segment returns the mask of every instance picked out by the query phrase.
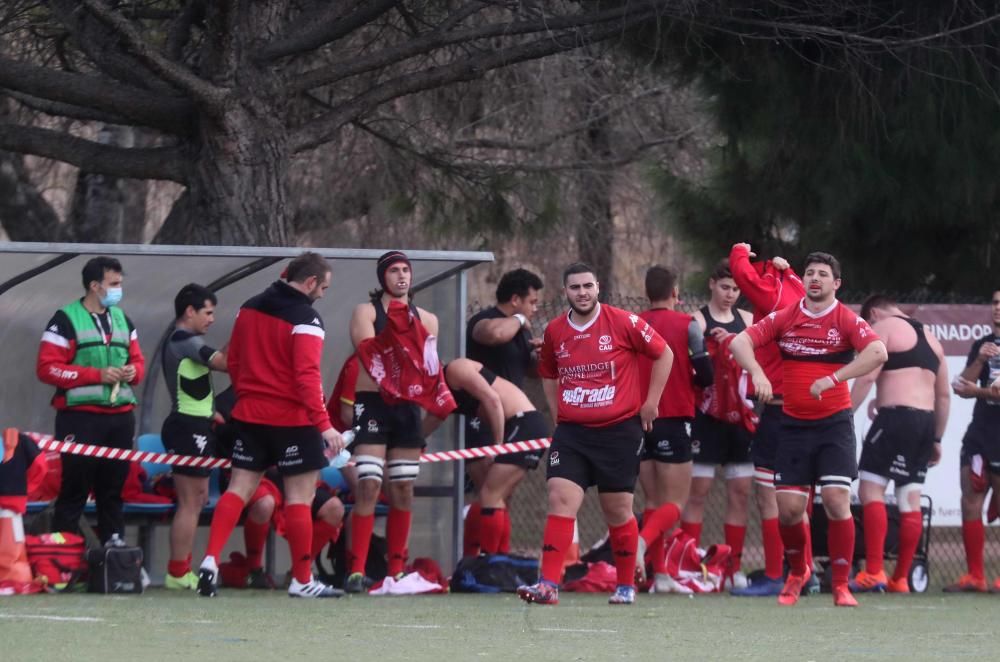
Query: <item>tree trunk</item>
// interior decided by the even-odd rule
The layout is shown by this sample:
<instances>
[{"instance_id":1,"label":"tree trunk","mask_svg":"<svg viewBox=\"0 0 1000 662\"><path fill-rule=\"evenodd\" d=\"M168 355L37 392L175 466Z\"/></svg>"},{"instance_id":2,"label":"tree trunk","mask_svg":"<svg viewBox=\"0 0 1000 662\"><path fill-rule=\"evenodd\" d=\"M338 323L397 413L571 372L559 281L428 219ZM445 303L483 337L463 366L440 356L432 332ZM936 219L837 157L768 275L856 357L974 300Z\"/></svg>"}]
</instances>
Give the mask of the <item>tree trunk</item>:
<instances>
[{"instance_id":1,"label":"tree trunk","mask_svg":"<svg viewBox=\"0 0 1000 662\"><path fill-rule=\"evenodd\" d=\"M0 150L0 222L11 241L54 241L60 229L59 217L29 179L22 155Z\"/></svg>"},{"instance_id":2,"label":"tree trunk","mask_svg":"<svg viewBox=\"0 0 1000 662\"><path fill-rule=\"evenodd\" d=\"M167 218L171 225L184 221L186 243L229 245L284 246L294 242L288 198L291 161L283 83L274 70L262 67L251 59L259 40L269 37L283 24L288 11L288 0L256 2L253 11L244 9L242 3L214 2L207 4L205 35L210 41L203 52L202 74L213 83L230 91L221 112L201 114L197 149L186 196L182 197L185 208ZM165 228L160 234L174 235L172 228Z\"/></svg>"},{"instance_id":3,"label":"tree trunk","mask_svg":"<svg viewBox=\"0 0 1000 662\"><path fill-rule=\"evenodd\" d=\"M145 218L145 205L148 186L146 180L128 179L80 171L78 176L71 208L62 237L64 241L87 243L137 243L142 240ZM127 148L136 146L136 128L127 126L105 125L99 130L97 142Z\"/></svg>"},{"instance_id":4,"label":"tree trunk","mask_svg":"<svg viewBox=\"0 0 1000 662\"><path fill-rule=\"evenodd\" d=\"M614 237L614 223L611 205L611 173L602 171L588 170L582 172L580 179L581 193L580 221L577 227L577 241L580 260L590 265L599 281L602 301L613 291ZM595 121L586 133L587 152L594 161L609 160L611 156L608 122L606 117Z\"/></svg>"}]
</instances>

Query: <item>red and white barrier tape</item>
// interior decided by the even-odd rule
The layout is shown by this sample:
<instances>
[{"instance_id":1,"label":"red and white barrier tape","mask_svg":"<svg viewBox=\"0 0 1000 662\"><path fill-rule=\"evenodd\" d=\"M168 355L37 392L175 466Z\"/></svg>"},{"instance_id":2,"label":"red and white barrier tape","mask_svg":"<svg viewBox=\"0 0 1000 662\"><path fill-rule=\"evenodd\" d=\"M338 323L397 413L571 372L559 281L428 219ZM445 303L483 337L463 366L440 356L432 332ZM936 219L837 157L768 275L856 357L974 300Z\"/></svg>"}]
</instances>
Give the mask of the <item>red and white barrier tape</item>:
<instances>
[{"instance_id":1,"label":"red and white barrier tape","mask_svg":"<svg viewBox=\"0 0 1000 662\"><path fill-rule=\"evenodd\" d=\"M112 448L83 444L70 441L59 441L52 436L31 432L23 433L30 436L42 450L99 458L203 468L225 468L231 466L231 461L226 458L201 457ZM420 461L429 463L484 458L533 450L540 451L547 449L551 443L550 438L514 442L484 447L428 453L421 456Z\"/></svg>"}]
</instances>

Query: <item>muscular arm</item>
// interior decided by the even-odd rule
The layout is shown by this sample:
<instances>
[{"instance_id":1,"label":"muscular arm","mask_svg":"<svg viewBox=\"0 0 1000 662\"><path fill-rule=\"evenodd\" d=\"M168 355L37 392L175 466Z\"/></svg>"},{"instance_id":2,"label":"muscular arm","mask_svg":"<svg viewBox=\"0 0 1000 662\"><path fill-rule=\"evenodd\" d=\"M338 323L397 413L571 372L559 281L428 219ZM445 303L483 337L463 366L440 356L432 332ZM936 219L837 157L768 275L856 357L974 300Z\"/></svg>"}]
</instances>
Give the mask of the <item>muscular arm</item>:
<instances>
[{"instance_id":1,"label":"muscular arm","mask_svg":"<svg viewBox=\"0 0 1000 662\"><path fill-rule=\"evenodd\" d=\"M834 371L834 374L840 382L860 377L882 366L888 357L885 345L881 340L877 340L867 345L850 363Z\"/></svg>"},{"instance_id":2,"label":"muscular arm","mask_svg":"<svg viewBox=\"0 0 1000 662\"><path fill-rule=\"evenodd\" d=\"M650 378L649 389L646 400L642 407L643 424L648 424L648 431L652 429L652 423L656 416L660 399L669 376L673 360L673 353L669 346L665 346L661 355L653 363Z\"/></svg>"},{"instance_id":3,"label":"muscular arm","mask_svg":"<svg viewBox=\"0 0 1000 662\"><path fill-rule=\"evenodd\" d=\"M856 411L860 405L864 402L871 390L881 372L881 366L867 374L858 377L853 383L850 394L851 399L852 409Z\"/></svg>"},{"instance_id":4,"label":"muscular arm","mask_svg":"<svg viewBox=\"0 0 1000 662\"><path fill-rule=\"evenodd\" d=\"M556 379L541 378L544 395L554 424L558 424L558 384Z\"/></svg>"},{"instance_id":5,"label":"muscular arm","mask_svg":"<svg viewBox=\"0 0 1000 662\"><path fill-rule=\"evenodd\" d=\"M504 344L514 339L521 330L521 323L517 318L511 317L484 319L478 321L472 330L472 337L474 341L483 345L492 346Z\"/></svg>"},{"instance_id":6,"label":"muscular arm","mask_svg":"<svg viewBox=\"0 0 1000 662\"><path fill-rule=\"evenodd\" d=\"M356 351L362 341L375 336L374 326L375 318L375 309L371 303L364 303L356 306L352 314L350 322L350 334L352 343Z\"/></svg>"},{"instance_id":7,"label":"muscular arm","mask_svg":"<svg viewBox=\"0 0 1000 662\"><path fill-rule=\"evenodd\" d=\"M694 370L694 384L702 388L710 386L714 380L713 367L711 359L708 354L705 345L703 332L696 320L692 320L688 329L688 347L692 366Z\"/></svg>"},{"instance_id":8,"label":"muscular arm","mask_svg":"<svg viewBox=\"0 0 1000 662\"><path fill-rule=\"evenodd\" d=\"M754 342L747 332L743 331L728 345L735 361L750 374L758 400L766 404L772 399L772 386L754 355Z\"/></svg>"},{"instance_id":9,"label":"muscular arm","mask_svg":"<svg viewBox=\"0 0 1000 662\"><path fill-rule=\"evenodd\" d=\"M938 356L940 361L935 380L935 402L934 406L935 428L935 439L943 438L950 412L950 406L951 396L947 363L939 343L936 339L932 341L935 352Z\"/></svg>"},{"instance_id":10,"label":"muscular arm","mask_svg":"<svg viewBox=\"0 0 1000 662\"><path fill-rule=\"evenodd\" d=\"M430 312L418 307L421 322L430 335L438 336L439 326L439 322L437 316Z\"/></svg>"}]
</instances>

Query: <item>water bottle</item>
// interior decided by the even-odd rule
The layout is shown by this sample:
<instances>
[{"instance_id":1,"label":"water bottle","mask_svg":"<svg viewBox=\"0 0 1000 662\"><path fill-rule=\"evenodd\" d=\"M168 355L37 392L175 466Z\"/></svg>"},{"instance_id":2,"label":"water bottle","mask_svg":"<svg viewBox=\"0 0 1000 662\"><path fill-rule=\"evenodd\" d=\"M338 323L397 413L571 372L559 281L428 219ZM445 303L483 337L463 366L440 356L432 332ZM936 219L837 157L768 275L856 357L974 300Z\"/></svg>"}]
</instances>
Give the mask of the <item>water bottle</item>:
<instances>
[{"instance_id":1,"label":"water bottle","mask_svg":"<svg viewBox=\"0 0 1000 662\"><path fill-rule=\"evenodd\" d=\"M359 428L352 428L342 433L341 435L345 443L345 448L330 460L330 466L338 469L347 465L352 456L351 452L347 450L346 446L349 446L354 440Z\"/></svg>"},{"instance_id":2,"label":"water bottle","mask_svg":"<svg viewBox=\"0 0 1000 662\"><path fill-rule=\"evenodd\" d=\"M122 547L126 546L125 541L121 539L118 533L113 533L111 537L105 544L106 547Z\"/></svg>"}]
</instances>

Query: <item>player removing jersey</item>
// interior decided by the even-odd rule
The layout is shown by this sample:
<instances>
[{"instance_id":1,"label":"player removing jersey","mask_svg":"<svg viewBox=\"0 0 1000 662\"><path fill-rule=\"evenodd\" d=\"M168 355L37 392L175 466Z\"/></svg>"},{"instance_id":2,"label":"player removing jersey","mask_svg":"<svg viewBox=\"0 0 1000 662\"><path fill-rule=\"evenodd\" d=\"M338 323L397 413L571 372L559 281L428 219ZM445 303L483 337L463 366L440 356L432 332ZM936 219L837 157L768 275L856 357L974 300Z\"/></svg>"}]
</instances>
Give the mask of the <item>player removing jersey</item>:
<instances>
[{"instance_id":1,"label":"player removing jersey","mask_svg":"<svg viewBox=\"0 0 1000 662\"><path fill-rule=\"evenodd\" d=\"M557 423L547 463L548 513L544 535L540 583L519 587L518 594L524 601L551 604L558 603L558 585L567 548L571 545L576 516L588 488L596 484L605 519L608 524L617 573L617 588L608 601L612 604L632 604L635 599L634 577L639 530L632 512L634 486L637 479L644 431L651 431L673 356L662 337L639 316L598 302L599 286L591 267L576 262L564 272L564 289L571 311L549 323L545 331L539 366L547 403ZM640 397L638 356L654 358L647 397L643 402Z\"/></svg>"},{"instance_id":2,"label":"player removing jersey","mask_svg":"<svg viewBox=\"0 0 1000 662\"><path fill-rule=\"evenodd\" d=\"M806 296L797 304L772 313L740 334L730 345L735 358L751 375L758 397L766 403L772 397L772 386L754 355L753 348L775 341L783 355L784 399L782 424L777 451L776 484L780 526L790 572L777 602L782 605L794 605L811 572L805 562L804 548L806 533L803 517L811 484L819 484L829 522L828 539L835 606L857 606L847 584L853 558L855 531L850 509L850 484L857 475L856 446L847 380L867 374L887 361L887 349L868 324L834 297L842 282L839 262L830 254L813 252L807 257L805 274Z\"/></svg>"}]
</instances>

